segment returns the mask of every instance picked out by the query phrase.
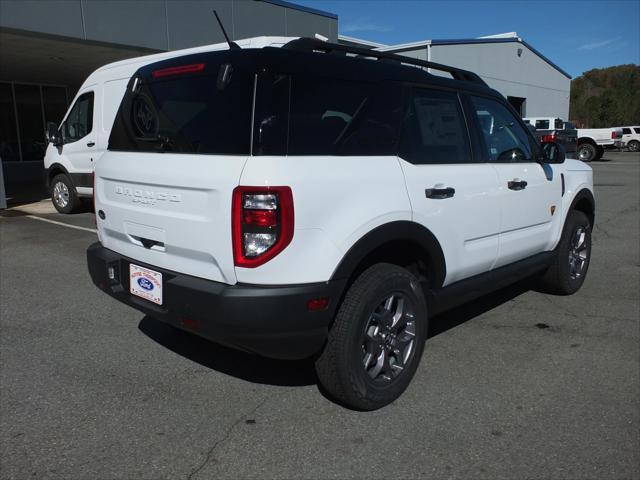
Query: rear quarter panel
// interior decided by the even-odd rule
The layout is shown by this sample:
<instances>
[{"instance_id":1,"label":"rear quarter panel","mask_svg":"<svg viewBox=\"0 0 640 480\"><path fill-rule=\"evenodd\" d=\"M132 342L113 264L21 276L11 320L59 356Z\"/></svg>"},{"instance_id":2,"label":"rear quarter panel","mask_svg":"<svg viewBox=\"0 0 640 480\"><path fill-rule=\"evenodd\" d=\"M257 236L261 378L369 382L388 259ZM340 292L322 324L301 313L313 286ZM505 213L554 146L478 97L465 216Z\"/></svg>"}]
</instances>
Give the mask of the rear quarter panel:
<instances>
[{"instance_id":1,"label":"rear quarter panel","mask_svg":"<svg viewBox=\"0 0 640 480\"><path fill-rule=\"evenodd\" d=\"M295 230L292 242L283 252L262 266L253 269L236 267L237 282L267 284L290 284L328 281L348 249L373 228L397 220L411 220L411 209L402 172L395 156L381 157L350 157L304 156L276 157L260 156L249 158L241 178L241 185L254 186L291 186L294 200Z\"/></svg>"}]
</instances>

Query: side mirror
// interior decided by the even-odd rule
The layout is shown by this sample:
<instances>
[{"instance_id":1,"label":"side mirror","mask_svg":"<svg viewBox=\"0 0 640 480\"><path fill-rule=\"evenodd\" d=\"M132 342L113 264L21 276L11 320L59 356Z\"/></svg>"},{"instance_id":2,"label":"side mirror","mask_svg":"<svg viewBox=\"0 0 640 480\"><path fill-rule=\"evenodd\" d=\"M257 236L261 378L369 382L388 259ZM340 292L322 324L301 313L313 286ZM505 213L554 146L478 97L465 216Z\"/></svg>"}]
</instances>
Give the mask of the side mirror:
<instances>
[{"instance_id":1,"label":"side mirror","mask_svg":"<svg viewBox=\"0 0 640 480\"><path fill-rule=\"evenodd\" d=\"M48 122L45 133L46 140L50 143L57 147L63 144L63 140L62 135L57 125L53 122Z\"/></svg>"},{"instance_id":2,"label":"side mirror","mask_svg":"<svg viewBox=\"0 0 640 480\"><path fill-rule=\"evenodd\" d=\"M565 159L565 150L563 146L559 144L552 142L546 142L541 145L544 157L544 162L551 164L559 164L564 163Z\"/></svg>"}]
</instances>

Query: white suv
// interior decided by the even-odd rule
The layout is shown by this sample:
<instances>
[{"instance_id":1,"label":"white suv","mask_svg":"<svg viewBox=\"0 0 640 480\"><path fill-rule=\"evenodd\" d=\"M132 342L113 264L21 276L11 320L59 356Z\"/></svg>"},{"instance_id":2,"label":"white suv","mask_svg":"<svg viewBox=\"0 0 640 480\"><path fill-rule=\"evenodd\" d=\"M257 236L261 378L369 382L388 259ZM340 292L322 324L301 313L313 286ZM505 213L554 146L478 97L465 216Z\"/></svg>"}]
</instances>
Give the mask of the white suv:
<instances>
[{"instance_id":1,"label":"white suv","mask_svg":"<svg viewBox=\"0 0 640 480\"><path fill-rule=\"evenodd\" d=\"M221 343L266 356L293 359L315 356L319 381L338 402L356 409L376 409L392 401L404 391L416 371L427 336L427 319L444 310L527 276L539 274L547 290L562 294L573 294L583 283L589 263L594 209L591 168L576 160L567 160L551 143L544 153L505 99L471 72L413 59L299 38L282 47L205 53L151 64L139 69L130 80L111 133L108 150L96 169L96 211L100 242L88 248L88 265L94 283L109 295L153 317ZM428 74L426 68L442 69L454 78Z\"/></svg>"},{"instance_id":2,"label":"white suv","mask_svg":"<svg viewBox=\"0 0 640 480\"><path fill-rule=\"evenodd\" d=\"M640 126L629 126L625 127L620 127L622 130L622 138L623 146L627 148L630 151L635 152L640 151Z\"/></svg>"}]
</instances>

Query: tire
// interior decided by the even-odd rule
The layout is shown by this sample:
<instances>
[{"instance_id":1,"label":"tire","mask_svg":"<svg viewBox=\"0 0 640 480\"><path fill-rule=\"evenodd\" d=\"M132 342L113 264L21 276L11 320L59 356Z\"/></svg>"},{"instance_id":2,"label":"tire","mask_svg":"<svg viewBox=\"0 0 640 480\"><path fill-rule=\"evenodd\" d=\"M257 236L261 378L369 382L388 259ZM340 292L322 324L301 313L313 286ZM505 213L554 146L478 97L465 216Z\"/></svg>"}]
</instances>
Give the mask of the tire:
<instances>
[{"instance_id":1,"label":"tire","mask_svg":"<svg viewBox=\"0 0 640 480\"><path fill-rule=\"evenodd\" d=\"M542 281L543 288L546 292L561 295L571 295L580 289L586 277L590 261L592 226L587 216L581 211L573 210L569 212L564 226L562 236L556 250L553 262L543 276Z\"/></svg>"},{"instance_id":2,"label":"tire","mask_svg":"<svg viewBox=\"0 0 640 480\"><path fill-rule=\"evenodd\" d=\"M631 152L636 152L640 151L640 142L636 140L631 140L627 145L628 150Z\"/></svg>"},{"instance_id":3,"label":"tire","mask_svg":"<svg viewBox=\"0 0 640 480\"><path fill-rule=\"evenodd\" d=\"M421 358L427 333L427 307L419 281L405 269L391 264L379 263L364 271L349 288L335 318L326 346L316 362L316 371L321 387L338 403L357 410L375 410L392 402L404 392L414 375ZM396 324L392 319L400 314ZM390 325L395 323L395 329Z\"/></svg>"},{"instance_id":4,"label":"tire","mask_svg":"<svg viewBox=\"0 0 640 480\"><path fill-rule=\"evenodd\" d=\"M596 155L594 159L592 160L596 161L599 161L603 156L605 152L604 148L605 147L599 146L597 147L596 148Z\"/></svg>"},{"instance_id":5,"label":"tire","mask_svg":"<svg viewBox=\"0 0 640 480\"><path fill-rule=\"evenodd\" d=\"M51 199L54 206L58 212L65 214L71 213L76 210L79 204L78 196L74 186L68 176L64 174L58 174L53 179L51 183Z\"/></svg>"},{"instance_id":6,"label":"tire","mask_svg":"<svg viewBox=\"0 0 640 480\"><path fill-rule=\"evenodd\" d=\"M597 152L596 146L590 143L584 143L578 146L578 157L580 161L587 162L591 162L596 158Z\"/></svg>"}]
</instances>

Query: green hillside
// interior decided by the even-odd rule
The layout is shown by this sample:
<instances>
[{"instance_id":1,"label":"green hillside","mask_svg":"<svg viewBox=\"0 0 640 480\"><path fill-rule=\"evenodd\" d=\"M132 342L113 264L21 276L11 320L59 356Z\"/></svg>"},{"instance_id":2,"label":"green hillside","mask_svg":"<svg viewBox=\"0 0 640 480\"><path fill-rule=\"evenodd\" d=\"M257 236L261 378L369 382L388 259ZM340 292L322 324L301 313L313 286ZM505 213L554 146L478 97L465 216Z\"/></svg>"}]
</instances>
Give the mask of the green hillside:
<instances>
[{"instance_id":1,"label":"green hillside","mask_svg":"<svg viewBox=\"0 0 640 480\"><path fill-rule=\"evenodd\" d=\"M571 85L570 110L569 119L582 127L595 128L626 125L640 125L640 66L631 64L611 67L603 69L593 69L572 80Z\"/></svg>"}]
</instances>

